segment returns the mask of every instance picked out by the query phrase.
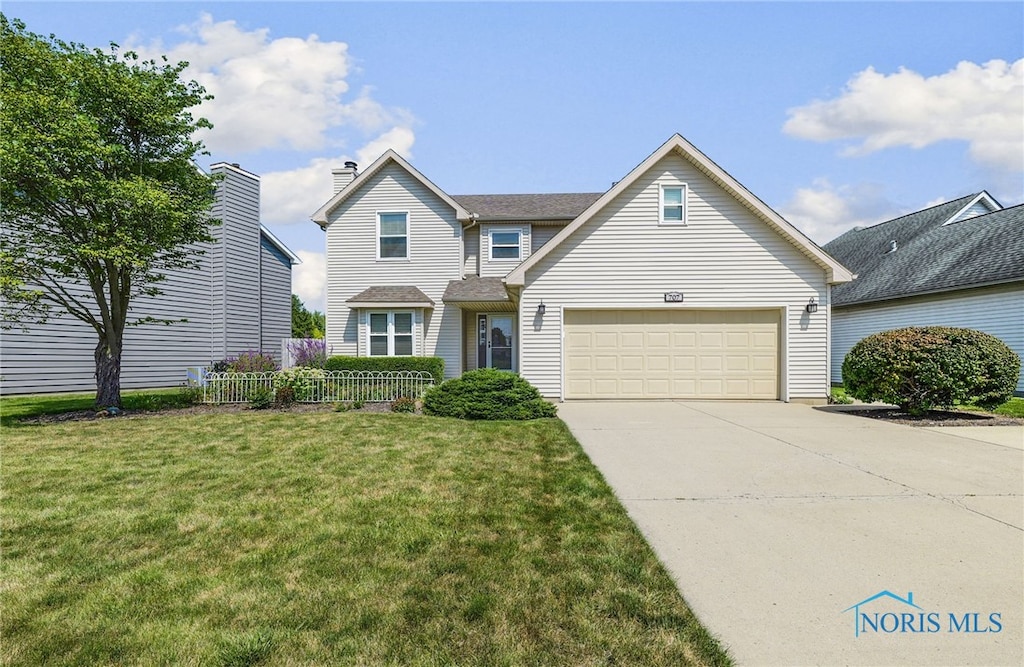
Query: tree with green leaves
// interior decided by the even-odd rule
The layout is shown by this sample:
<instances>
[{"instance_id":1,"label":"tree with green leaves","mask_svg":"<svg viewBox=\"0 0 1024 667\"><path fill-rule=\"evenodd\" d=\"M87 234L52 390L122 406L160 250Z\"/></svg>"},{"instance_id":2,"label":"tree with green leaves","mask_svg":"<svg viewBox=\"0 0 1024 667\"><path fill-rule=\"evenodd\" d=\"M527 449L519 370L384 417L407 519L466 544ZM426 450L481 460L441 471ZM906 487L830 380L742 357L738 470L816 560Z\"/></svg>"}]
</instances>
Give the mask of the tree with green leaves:
<instances>
[{"instance_id":1,"label":"tree with green leaves","mask_svg":"<svg viewBox=\"0 0 1024 667\"><path fill-rule=\"evenodd\" d=\"M292 294L292 338L311 338L320 339L324 338L325 324L325 315L319 311L309 311L297 295Z\"/></svg>"},{"instance_id":2,"label":"tree with green leaves","mask_svg":"<svg viewBox=\"0 0 1024 667\"><path fill-rule=\"evenodd\" d=\"M141 295L157 295L166 272L198 265L200 244L213 242L209 213L215 182L193 162L205 149L193 136L197 129L212 127L204 118L195 119L188 110L209 98L198 83L180 79L186 63L146 61L111 44L109 52L30 33L23 22L0 15L0 221L0 292L4 327L44 322L54 311L66 313L90 325L96 333L95 359L98 407L119 406L121 359L125 327L160 321L132 315L132 302Z\"/></svg>"}]
</instances>

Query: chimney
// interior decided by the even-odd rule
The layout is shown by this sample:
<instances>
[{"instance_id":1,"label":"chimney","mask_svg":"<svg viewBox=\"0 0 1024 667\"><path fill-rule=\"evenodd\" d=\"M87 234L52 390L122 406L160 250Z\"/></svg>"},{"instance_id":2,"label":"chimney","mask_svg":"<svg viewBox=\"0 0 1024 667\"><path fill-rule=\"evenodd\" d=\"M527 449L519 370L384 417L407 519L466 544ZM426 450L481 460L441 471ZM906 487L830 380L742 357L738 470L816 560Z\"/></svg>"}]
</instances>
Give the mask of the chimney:
<instances>
[{"instance_id":1,"label":"chimney","mask_svg":"<svg viewBox=\"0 0 1024 667\"><path fill-rule=\"evenodd\" d=\"M336 168L332 170L334 189L335 194L341 191L350 183L354 180L358 173L357 169L358 165L353 161L346 161L343 168Z\"/></svg>"}]
</instances>

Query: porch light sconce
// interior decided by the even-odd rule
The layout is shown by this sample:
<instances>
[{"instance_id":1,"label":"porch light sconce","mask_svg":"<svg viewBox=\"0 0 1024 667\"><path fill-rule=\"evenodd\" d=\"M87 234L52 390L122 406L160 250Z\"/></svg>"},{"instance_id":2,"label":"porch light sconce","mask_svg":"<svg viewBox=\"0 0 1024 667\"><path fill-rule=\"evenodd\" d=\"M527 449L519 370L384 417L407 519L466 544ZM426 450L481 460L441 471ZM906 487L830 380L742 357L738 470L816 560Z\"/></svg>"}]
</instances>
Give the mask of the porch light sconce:
<instances>
[{"instance_id":1,"label":"porch light sconce","mask_svg":"<svg viewBox=\"0 0 1024 667\"><path fill-rule=\"evenodd\" d=\"M537 308L537 314L540 316L544 316L546 312L546 305L541 301Z\"/></svg>"},{"instance_id":2,"label":"porch light sconce","mask_svg":"<svg viewBox=\"0 0 1024 667\"><path fill-rule=\"evenodd\" d=\"M807 313L812 314L816 313L818 309L818 305L816 302L814 297L812 297L808 303L805 308Z\"/></svg>"}]
</instances>

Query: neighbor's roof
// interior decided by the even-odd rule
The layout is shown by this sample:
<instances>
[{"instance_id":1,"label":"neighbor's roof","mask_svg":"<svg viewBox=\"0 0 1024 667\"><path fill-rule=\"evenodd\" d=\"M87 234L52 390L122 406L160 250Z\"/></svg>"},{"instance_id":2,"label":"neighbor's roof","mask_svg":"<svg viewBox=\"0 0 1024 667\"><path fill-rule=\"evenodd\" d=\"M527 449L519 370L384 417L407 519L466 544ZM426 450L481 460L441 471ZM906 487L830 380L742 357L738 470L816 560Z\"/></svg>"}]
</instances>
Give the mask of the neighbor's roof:
<instances>
[{"instance_id":1,"label":"neighbor's roof","mask_svg":"<svg viewBox=\"0 0 1024 667\"><path fill-rule=\"evenodd\" d=\"M833 287L833 305L843 306L1024 279L1024 204L951 223L959 211L979 195L970 195L959 199L866 228L851 230L826 245L826 250L859 276L855 281ZM896 250L890 251L892 241L896 241Z\"/></svg>"},{"instance_id":2,"label":"neighbor's roof","mask_svg":"<svg viewBox=\"0 0 1024 667\"><path fill-rule=\"evenodd\" d=\"M415 286L372 286L345 301L351 307L379 307L383 306L400 307L431 307L435 302Z\"/></svg>"},{"instance_id":3,"label":"neighbor's roof","mask_svg":"<svg viewBox=\"0 0 1024 667\"><path fill-rule=\"evenodd\" d=\"M501 194L479 195L455 195L451 197L482 221L513 220L573 220L604 193L553 193L551 194Z\"/></svg>"}]
</instances>

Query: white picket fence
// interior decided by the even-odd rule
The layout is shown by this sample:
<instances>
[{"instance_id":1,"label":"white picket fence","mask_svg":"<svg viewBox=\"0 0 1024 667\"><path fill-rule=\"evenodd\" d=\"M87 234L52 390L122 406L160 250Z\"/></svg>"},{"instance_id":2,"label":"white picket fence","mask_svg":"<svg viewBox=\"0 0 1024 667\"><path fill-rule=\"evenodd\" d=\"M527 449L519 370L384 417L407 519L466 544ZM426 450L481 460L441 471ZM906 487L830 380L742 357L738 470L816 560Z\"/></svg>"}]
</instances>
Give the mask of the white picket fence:
<instances>
[{"instance_id":1,"label":"white picket fence","mask_svg":"<svg viewBox=\"0 0 1024 667\"><path fill-rule=\"evenodd\" d=\"M420 398L434 383L433 376L429 373L417 371L396 371L378 372L356 371L320 371L302 379L295 393L296 402L313 403L325 402L329 403L361 401L366 402L389 402L401 397ZM203 403L247 403L257 390L274 391L277 372L263 373L206 373L203 388Z\"/></svg>"}]
</instances>

